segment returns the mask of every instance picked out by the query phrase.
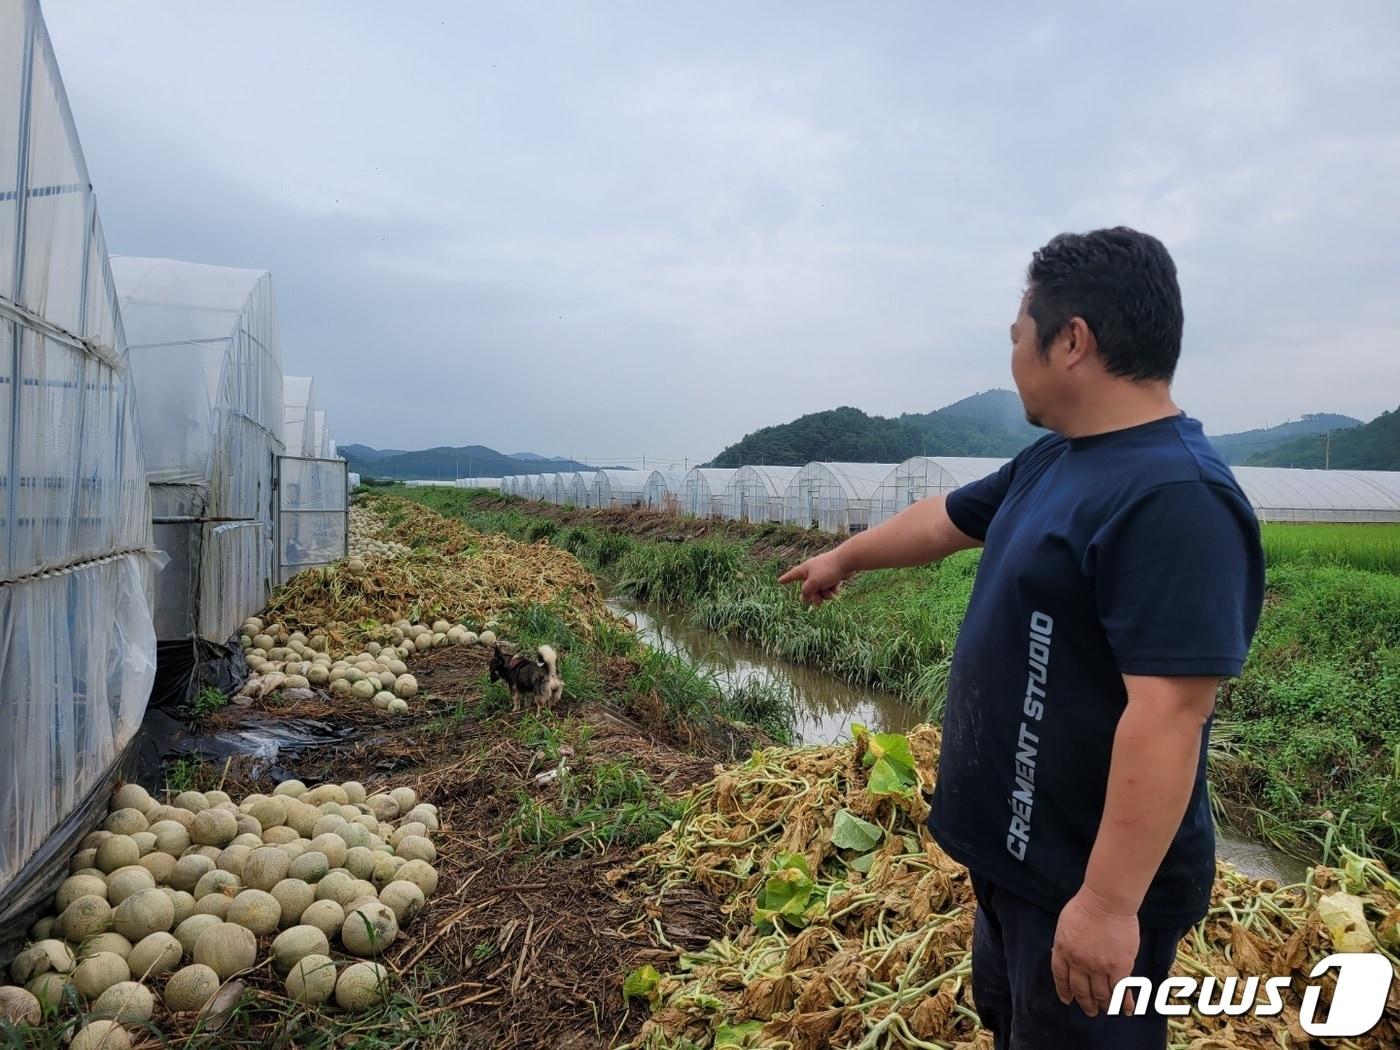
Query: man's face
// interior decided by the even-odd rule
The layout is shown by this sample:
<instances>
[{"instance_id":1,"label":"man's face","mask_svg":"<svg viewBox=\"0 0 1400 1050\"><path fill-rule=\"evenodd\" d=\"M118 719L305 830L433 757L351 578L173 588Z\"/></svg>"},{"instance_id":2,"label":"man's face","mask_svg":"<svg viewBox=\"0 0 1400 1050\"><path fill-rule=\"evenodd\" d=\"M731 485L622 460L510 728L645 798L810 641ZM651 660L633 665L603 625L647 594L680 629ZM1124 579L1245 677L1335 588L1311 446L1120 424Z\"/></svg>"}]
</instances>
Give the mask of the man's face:
<instances>
[{"instance_id":1,"label":"man's face","mask_svg":"<svg viewBox=\"0 0 1400 1050\"><path fill-rule=\"evenodd\" d=\"M1046 360L1039 351L1036 323L1027 310L1031 292L1023 295L1016 318L1011 327L1011 372L1028 421L1034 426L1043 426L1041 418L1049 391L1047 387L1051 371Z\"/></svg>"}]
</instances>

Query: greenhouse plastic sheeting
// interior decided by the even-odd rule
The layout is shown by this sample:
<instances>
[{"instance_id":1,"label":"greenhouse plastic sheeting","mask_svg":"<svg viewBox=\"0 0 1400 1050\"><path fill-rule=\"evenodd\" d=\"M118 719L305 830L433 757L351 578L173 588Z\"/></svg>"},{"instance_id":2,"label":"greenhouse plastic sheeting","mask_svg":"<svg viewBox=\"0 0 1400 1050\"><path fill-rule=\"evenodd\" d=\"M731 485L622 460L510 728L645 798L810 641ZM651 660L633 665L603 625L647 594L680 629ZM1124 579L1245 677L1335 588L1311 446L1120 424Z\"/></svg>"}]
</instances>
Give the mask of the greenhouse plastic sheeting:
<instances>
[{"instance_id":1,"label":"greenhouse plastic sheeting","mask_svg":"<svg viewBox=\"0 0 1400 1050\"><path fill-rule=\"evenodd\" d=\"M131 740L141 723L155 671L155 640L147 589L150 570L146 554L127 554L0 588L0 648L6 656L0 668L0 693L8 701L0 705L0 813L0 885L9 881Z\"/></svg>"},{"instance_id":2,"label":"greenhouse plastic sheeting","mask_svg":"<svg viewBox=\"0 0 1400 1050\"><path fill-rule=\"evenodd\" d=\"M280 581L285 581L301 569L329 564L345 557L348 549L348 484L345 460L284 457L280 460L279 505L277 524Z\"/></svg>"},{"instance_id":3,"label":"greenhouse plastic sheeting","mask_svg":"<svg viewBox=\"0 0 1400 1050\"><path fill-rule=\"evenodd\" d=\"M314 436L313 418L314 412L314 382L312 377L284 376L283 385L283 421L282 438L286 454L293 456L313 457L317 454L313 444Z\"/></svg>"},{"instance_id":4,"label":"greenhouse plastic sheeting","mask_svg":"<svg viewBox=\"0 0 1400 1050\"><path fill-rule=\"evenodd\" d=\"M30 866L51 834L104 780L140 723L153 680L155 648L151 614L152 549L151 518L121 326L97 206L40 9L35 0L0 1L0 814L0 915L11 915L35 889Z\"/></svg>"}]
</instances>

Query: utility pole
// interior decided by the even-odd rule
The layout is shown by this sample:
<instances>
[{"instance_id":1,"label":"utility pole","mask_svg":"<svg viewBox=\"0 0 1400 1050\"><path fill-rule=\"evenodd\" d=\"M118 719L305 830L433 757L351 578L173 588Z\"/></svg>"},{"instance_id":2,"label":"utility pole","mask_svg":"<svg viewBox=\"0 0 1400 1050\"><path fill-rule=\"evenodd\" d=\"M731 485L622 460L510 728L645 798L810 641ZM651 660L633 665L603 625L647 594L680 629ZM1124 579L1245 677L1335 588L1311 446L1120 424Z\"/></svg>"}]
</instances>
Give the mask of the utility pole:
<instances>
[{"instance_id":1,"label":"utility pole","mask_svg":"<svg viewBox=\"0 0 1400 1050\"><path fill-rule=\"evenodd\" d=\"M1324 469L1330 469L1330 430L1325 432L1324 457Z\"/></svg>"}]
</instances>

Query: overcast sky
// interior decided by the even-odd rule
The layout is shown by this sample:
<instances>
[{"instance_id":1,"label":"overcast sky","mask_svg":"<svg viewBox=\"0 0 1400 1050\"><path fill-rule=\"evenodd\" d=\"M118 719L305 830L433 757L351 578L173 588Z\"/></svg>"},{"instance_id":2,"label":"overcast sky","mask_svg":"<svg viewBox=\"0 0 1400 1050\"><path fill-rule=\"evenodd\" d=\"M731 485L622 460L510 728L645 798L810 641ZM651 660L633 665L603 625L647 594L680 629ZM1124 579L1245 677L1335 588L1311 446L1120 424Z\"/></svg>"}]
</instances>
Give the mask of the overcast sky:
<instances>
[{"instance_id":1,"label":"overcast sky","mask_svg":"<svg viewBox=\"0 0 1400 1050\"><path fill-rule=\"evenodd\" d=\"M676 2L430 4L46 0L44 7L113 252L270 268L279 301L284 372L312 375L337 440L403 448L470 443L603 460L710 456L751 429L843 403L881 414L929 410L990 386L1010 387L1008 333L1030 252L1058 231L1125 223L1161 236L1178 260L1188 321L1176 399L1214 433L1276 423L1318 410L1371 418L1400 400L1400 6L1386 0L1327 9L1314 3L1066 5L1060 15L1002 16L969 4Z\"/></svg>"}]
</instances>

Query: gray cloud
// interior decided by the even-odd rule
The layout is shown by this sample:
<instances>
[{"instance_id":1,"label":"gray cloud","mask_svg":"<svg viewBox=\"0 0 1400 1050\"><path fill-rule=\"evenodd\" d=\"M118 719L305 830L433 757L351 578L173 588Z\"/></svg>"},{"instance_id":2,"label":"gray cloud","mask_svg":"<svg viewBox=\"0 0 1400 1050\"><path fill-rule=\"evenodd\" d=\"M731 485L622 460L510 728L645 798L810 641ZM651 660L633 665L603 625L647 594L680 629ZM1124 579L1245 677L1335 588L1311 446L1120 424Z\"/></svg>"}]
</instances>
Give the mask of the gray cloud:
<instances>
[{"instance_id":1,"label":"gray cloud","mask_svg":"<svg viewBox=\"0 0 1400 1050\"><path fill-rule=\"evenodd\" d=\"M114 251L272 268L288 372L314 372L338 439L404 447L467 442L605 458L707 456L751 428L846 402L877 412L923 411L991 385L1010 386L1005 335L1029 252L1058 230L1125 222L1161 235L1178 258L1189 319L1177 398L1215 432L1271 423L1320 409L1369 417L1395 404L1400 386L1400 207L1399 12L1386 2L1348 6L1345 17L1302 4L1191 5L1121 12L1083 4L1035 19L930 5L744 4L470 5L90 3L48 0L47 15Z\"/></svg>"}]
</instances>

